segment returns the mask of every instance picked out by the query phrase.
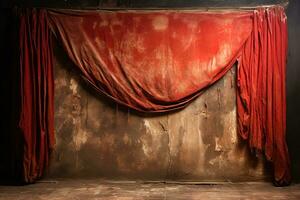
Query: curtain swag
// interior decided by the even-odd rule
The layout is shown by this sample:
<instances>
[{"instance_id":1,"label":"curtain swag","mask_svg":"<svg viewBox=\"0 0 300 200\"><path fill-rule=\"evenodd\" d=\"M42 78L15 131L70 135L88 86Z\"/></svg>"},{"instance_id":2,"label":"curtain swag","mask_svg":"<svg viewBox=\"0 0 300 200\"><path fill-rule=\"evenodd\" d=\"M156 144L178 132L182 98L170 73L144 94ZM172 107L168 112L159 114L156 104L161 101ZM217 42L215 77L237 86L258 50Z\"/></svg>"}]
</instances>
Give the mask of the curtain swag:
<instances>
[{"instance_id":1,"label":"curtain swag","mask_svg":"<svg viewBox=\"0 0 300 200\"><path fill-rule=\"evenodd\" d=\"M288 185L291 181L289 156L285 137L286 131L286 110L285 77L287 46L287 23L284 8L277 6L269 8L260 8L250 11L217 11L213 12L195 11L84 11L33 9L24 9L20 14L20 57L21 83L20 90L22 99L21 103L20 126L24 140L23 181L31 183L41 178L48 165L50 152L54 147L54 116L53 99L54 91L52 41L53 35L61 42L65 50L78 69L85 80L99 92L119 103L142 112L166 112L183 108L200 95L204 90L222 77L238 61L237 84L237 109L239 135L249 143L250 148L258 152L264 152L266 159L272 162L274 167L274 182L278 185Z\"/></svg>"}]
</instances>

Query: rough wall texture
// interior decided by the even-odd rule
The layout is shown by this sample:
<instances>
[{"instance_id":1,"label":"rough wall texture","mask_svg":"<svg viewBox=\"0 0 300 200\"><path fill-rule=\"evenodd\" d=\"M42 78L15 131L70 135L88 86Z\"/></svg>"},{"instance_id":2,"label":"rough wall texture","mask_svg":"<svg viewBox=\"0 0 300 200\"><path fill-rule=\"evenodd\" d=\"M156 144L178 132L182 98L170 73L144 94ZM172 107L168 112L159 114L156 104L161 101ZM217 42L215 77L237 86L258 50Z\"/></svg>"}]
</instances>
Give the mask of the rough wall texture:
<instances>
[{"instance_id":1,"label":"rough wall texture","mask_svg":"<svg viewBox=\"0 0 300 200\"><path fill-rule=\"evenodd\" d=\"M253 180L269 178L270 173L265 173L265 165L263 160L251 156L246 143L241 142L237 134L236 126L235 77L235 68L231 69L224 78L219 81L185 109L175 113L156 115L142 115L126 108L120 106L98 95L81 79L62 49L58 46L55 50L56 63L55 68L55 131L57 143L49 175L51 177L93 177L156 180L166 180L170 179L183 180L212 180L216 181L229 180Z\"/></svg>"}]
</instances>

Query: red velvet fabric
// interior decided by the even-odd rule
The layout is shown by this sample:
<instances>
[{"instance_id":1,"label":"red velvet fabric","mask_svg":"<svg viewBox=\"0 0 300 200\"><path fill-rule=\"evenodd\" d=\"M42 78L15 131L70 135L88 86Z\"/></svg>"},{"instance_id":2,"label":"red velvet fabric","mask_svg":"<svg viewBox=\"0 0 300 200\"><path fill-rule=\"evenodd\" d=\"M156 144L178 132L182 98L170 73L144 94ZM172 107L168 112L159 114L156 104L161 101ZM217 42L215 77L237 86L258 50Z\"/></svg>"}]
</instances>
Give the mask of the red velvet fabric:
<instances>
[{"instance_id":1,"label":"red velvet fabric","mask_svg":"<svg viewBox=\"0 0 300 200\"><path fill-rule=\"evenodd\" d=\"M222 12L214 13L169 11L165 12L152 12L142 11L132 12L62 11L50 11L48 17L54 32L62 42L68 54L81 71L84 77L97 89L120 103L140 111L149 112L161 112L181 108L201 93L202 89L212 84L226 73L232 66L252 29L252 13L246 12Z\"/></svg>"},{"instance_id":2,"label":"red velvet fabric","mask_svg":"<svg viewBox=\"0 0 300 200\"><path fill-rule=\"evenodd\" d=\"M164 112L182 108L202 93L205 89L223 76L238 59L238 97L237 101L238 111L239 133L244 139L248 139L251 148L265 153L268 160L274 162L275 178L276 183L283 185L290 182L288 151L285 140L285 67L287 39L286 34L286 19L283 8L275 7L267 9L261 9L254 11L220 11L216 12L182 11L73 11L43 10L38 12L41 17L37 18L36 12L30 15L36 17L35 20L22 24L27 28L21 35L21 41L32 45L22 46L21 51L28 52L21 67L33 70L40 67L34 60L45 62L45 71L49 70L52 60L48 35L49 25L56 37L59 38L69 56L81 71L83 76L95 89L122 104L142 112ZM23 84L27 87L23 89L25 97L31 104L24 103L24 111L30 116L43 111L29 109L37 99L39 104L54 102L38 98L44 86L24 79ZM46 74L41 80L47 80L45 85L53 88L53 77ZM38 115L29 122L38 124L42 115ZM23 129L34 130L35 135L40 133L33 127L23 125ZM39 81L39 74L30 74L31 79ZM39 38L33 30L41 30ZM32 98L28 92L37 92ZM28 134L29 146L32 136ZM25 32L28 38L22 38ZM49 132L52 138L54 132ZM27 77L26 72L23 77ZM28 163L24 165L28 168Z\"/></svg>"},{"instance_id":3,"label":"red velvet fabric","mask_svg":"<svg viewBox=\"0 0 300 200\"><path fill-rule=\"evenodd\" d=\"M54 106L53 108L54 95L53 64L50 31L48 25L45 11L33 10L29 9L20 14L20 61L21 105L21 110L19 126L23 136L24 145L23 152L23 180L27 183L31 183L42 177L43 173L49 162L49 156L55 142L54 137Z\"/></svg>"},{"instance_id":4,"label":"red velvet fabric","mask_svg":"<svg viewBox=\"0 0 300 200\"><path fill-rule=\"evenodd\" d=\"M287 39L287 19L282 7L276 7L271 9L261 9L254 11L253 20L253 30L242 51L241 57L239 59L238 73L237 78L238 91L237 100L239 133L244 139L248 139L250 148L265 153L267 160L272 161L274 165L274 175L275 183L279 185L284 185L289 184L291 179L290 170L290 163L285 134L286 134L286 87L285 89L286 69Z\"/></svg>"}]
</instances>

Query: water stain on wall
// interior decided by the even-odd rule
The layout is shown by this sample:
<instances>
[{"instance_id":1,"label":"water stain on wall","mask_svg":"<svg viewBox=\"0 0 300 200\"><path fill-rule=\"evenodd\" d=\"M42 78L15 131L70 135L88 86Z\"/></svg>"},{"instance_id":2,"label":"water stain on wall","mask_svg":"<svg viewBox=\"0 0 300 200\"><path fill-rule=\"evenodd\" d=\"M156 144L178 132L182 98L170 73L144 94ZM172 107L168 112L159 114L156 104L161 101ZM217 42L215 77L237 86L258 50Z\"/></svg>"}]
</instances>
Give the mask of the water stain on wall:
<instances>
[{"instance_id":1,"label":"water stain on wall","mask_svg":"<svg viewBox=\"0 0 300 200\"><path fill-rule=\"evenodd\" d=\"M232 68L222 79L206 90L203 94L184 109L177 112L158 115L145 115L123 107L97 94L80 78L79 73L66 56L64 52L60 47L56 46L55 51L55 133L57 142L48 177L76 177L83 178L94 177L114 179L173 180L184 180L205 181L209 180L220 181L229 180L233 181L267 179L272 175L266 172L266 165L264 160L251 155L246 143L242 141L237 134L236 117L236 86L235 82L236 69Z\"/></svg>"}]
</instances>

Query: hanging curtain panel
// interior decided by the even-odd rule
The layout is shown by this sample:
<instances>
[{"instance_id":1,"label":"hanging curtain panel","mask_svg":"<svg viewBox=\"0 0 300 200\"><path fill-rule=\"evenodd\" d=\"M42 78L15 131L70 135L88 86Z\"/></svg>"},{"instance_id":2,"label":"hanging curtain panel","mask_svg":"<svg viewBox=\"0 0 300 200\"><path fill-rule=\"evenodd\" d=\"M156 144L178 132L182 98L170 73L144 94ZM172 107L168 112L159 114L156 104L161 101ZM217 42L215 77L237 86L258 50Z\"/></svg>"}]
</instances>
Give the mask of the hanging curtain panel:
<instances>
[{"instance_id":1,"label":"hanging curtain panel","mask_svg":"<svg viewBox=\"0 0 300 200\"><path fill-rule=\"evenodd\" d=\"M54 146L55 141L54 136L54 92L53 69L53 63L50 30L48 26L46 12L33 9L34 10L29 9L20 14L20 66L20 76L21 108L19 127L20 127L22 134L24 143L23 152L23 179L25 183L29 183L33 182L41 177L46 167L48 166L50 153Z\"/></svg>"}]
</instances>

